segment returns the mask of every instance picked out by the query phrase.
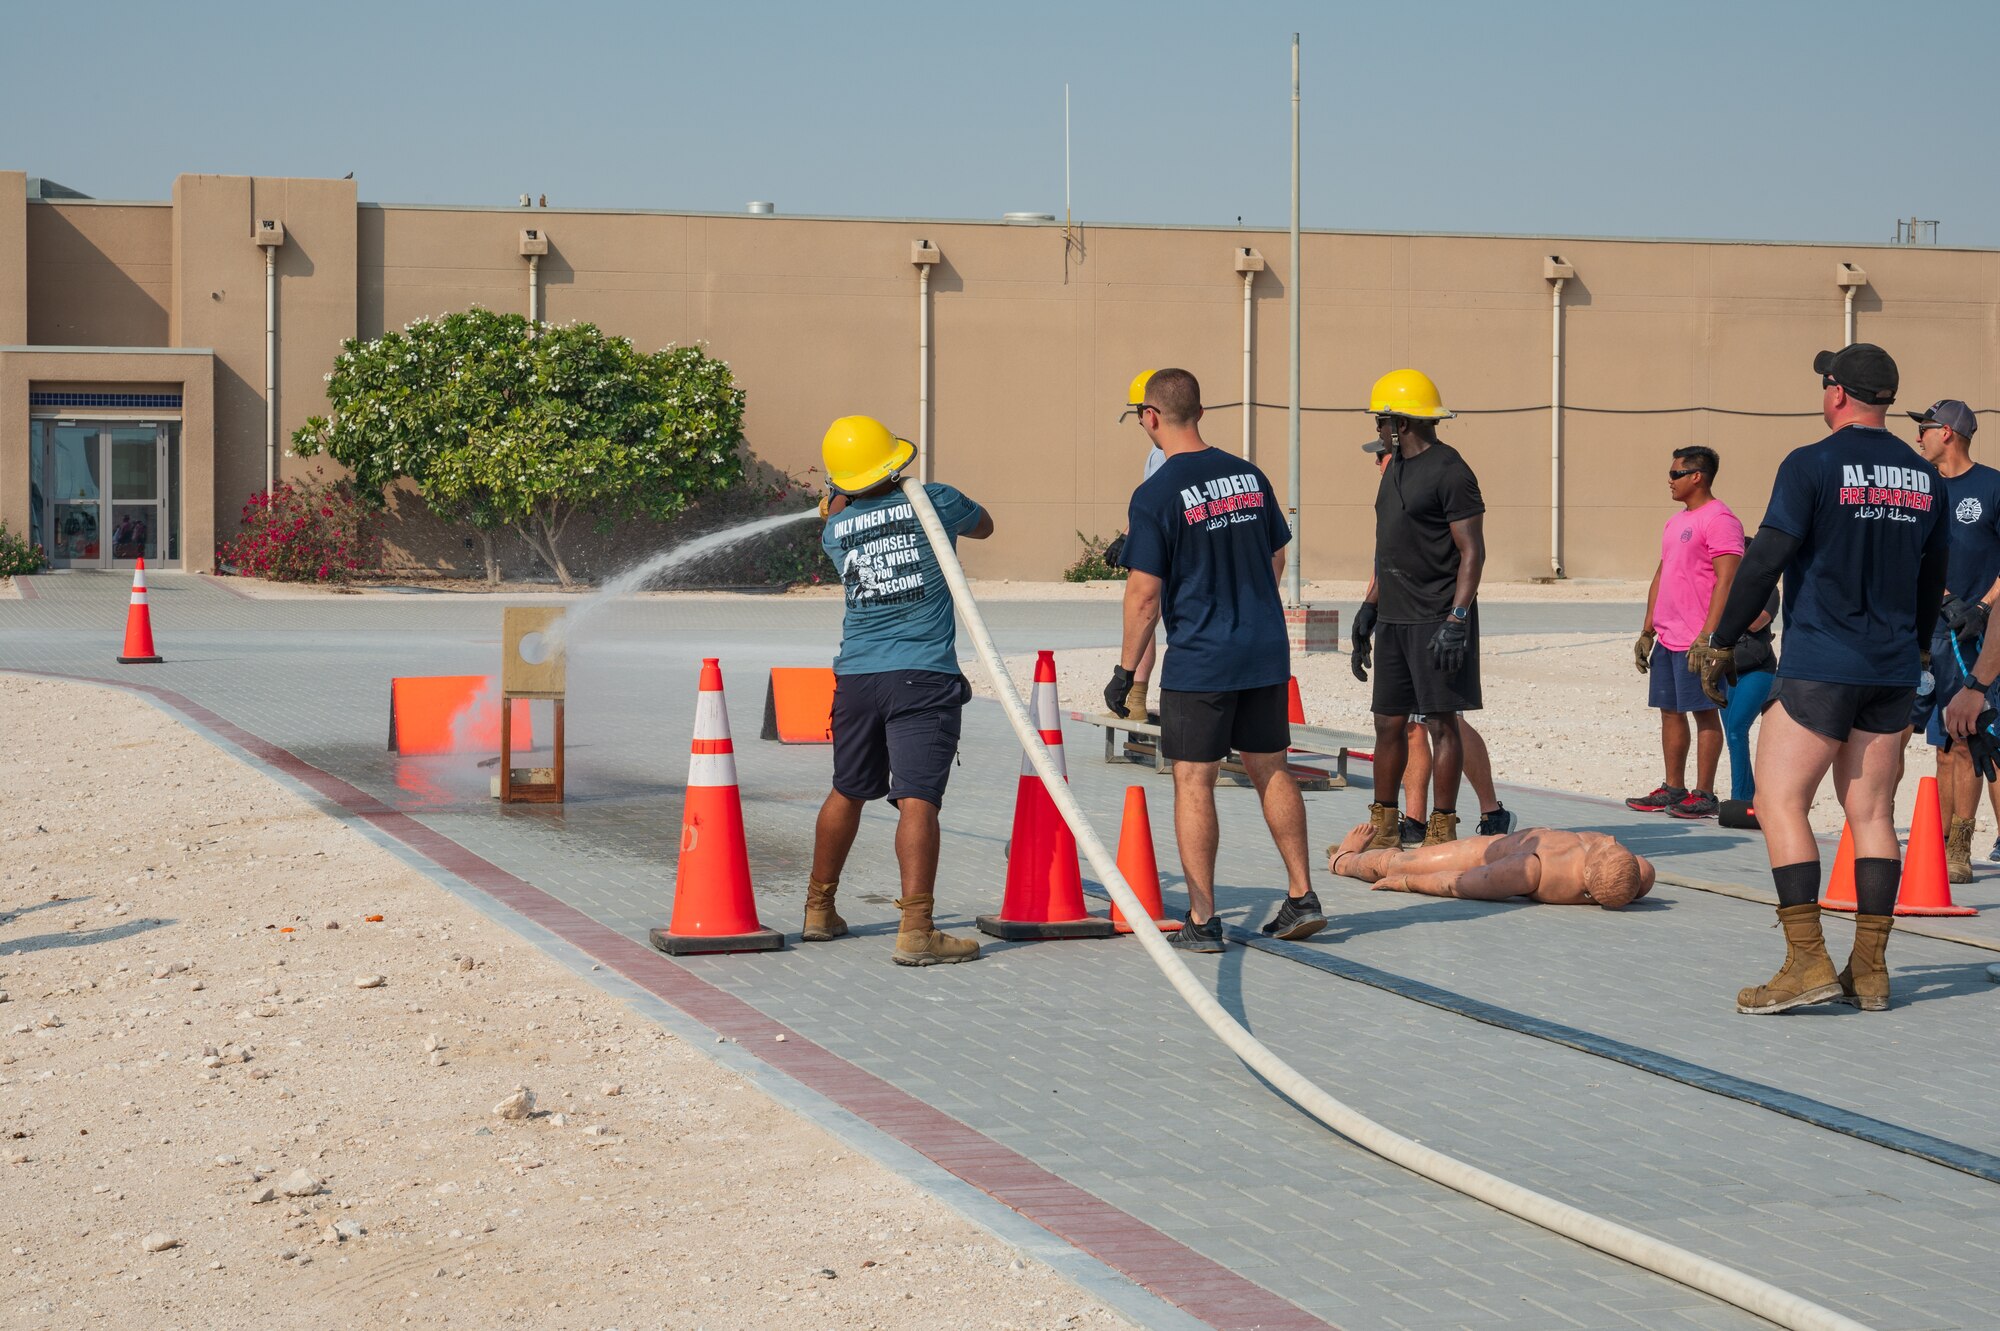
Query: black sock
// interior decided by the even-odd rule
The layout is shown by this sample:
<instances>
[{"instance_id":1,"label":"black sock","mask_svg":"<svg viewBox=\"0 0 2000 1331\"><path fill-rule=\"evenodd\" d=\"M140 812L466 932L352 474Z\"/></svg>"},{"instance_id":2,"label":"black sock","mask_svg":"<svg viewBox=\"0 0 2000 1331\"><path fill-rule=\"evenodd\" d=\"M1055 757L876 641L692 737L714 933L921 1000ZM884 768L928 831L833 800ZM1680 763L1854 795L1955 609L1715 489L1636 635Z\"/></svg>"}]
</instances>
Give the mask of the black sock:
<instances>
[{"instance_id":1,"label":"black sock","mask_svg":"<svg viewBox=\"0 0 2000 1331\"><path fill-rule=\"evenodd\" d=\"M1900 864L1896 858L1857 858L1854 865L1857 914L1884 916L1893 914L1899 888Z\"/></svg>"},{"instance_id":2,"label":"black sock","mask_svg":"<svg viewBox=\"0 0 2000 1331\"><path fill-rule=\"evenodd\" d=\"M1456 812L1455 808L1446 808L1440 807L1433 810L1436 814L1448 816L1456 816Z\"/></svg>"},{"instance_id":3,"label":"black sock","mask_svg":"<svg viewBox=\"0 0 2000 1331\"><path fill-rule=\"evenodd\" d=\"M1821 869L1820 862L1816 860L1774 867L1772 873L1780 908L1816 903L1819 895Z\"/></svg>"}]
</instances>

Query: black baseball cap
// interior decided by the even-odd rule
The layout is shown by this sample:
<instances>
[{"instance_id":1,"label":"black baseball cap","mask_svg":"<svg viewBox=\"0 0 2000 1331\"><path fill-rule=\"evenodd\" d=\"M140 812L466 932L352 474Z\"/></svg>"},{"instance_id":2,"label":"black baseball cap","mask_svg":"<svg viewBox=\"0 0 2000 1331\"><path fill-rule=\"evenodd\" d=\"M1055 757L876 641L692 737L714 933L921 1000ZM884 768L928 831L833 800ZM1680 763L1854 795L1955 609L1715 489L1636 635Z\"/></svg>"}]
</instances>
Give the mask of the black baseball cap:
<instances>
[{"instance_id":1,"label":"black baseball cap","mask_svg":"<svg viewBox=\"0 0 2000 1331\"><path fill-rule=\"evenodd\" d=\"M1910 412L1904 414L1920 424L1936 423L1952 430L1965 439L1970 439L1978 425L1974 411L1963 401L1946 399L1937 401L1924 413Z\"/></svg>"},{"instance_id":2,"label":"black baseball cap","mask_svg":"<svg viewBox=\"0 0 2000 1331\"><path fill-rule=\"evenodd\" d=\"M1853 343L1837 351L1820 350L1813 362L1814 371L1840 385L1858 400L1871 405L1886 405L1893 403L1899 383L1899 372L1893 359L1885 350L1873 344Z\"/></svg>"}]
</instances>

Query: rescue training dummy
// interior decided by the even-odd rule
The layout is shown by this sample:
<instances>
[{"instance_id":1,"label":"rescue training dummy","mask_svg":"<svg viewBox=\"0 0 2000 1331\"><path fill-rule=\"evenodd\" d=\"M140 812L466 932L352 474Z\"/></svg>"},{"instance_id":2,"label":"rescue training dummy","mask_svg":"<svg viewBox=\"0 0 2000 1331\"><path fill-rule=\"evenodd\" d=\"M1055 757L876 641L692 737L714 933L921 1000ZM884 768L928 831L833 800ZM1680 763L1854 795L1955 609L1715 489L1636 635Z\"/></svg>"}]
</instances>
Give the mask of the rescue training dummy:
<instances>
[{"instance_id":1,"label":"rescue training dummy","mask_svg":"<svg viewBox=\"0 0 2000 1331\"><path fill-rule=\"evenodd\" d=\"M1329 868L1334 874L1372 884L1374 889L1493 902L1521 898L1545 904L1598 906L1617 910L1648 893L1655 881L1653 865L1605 834L1534 827L1505 835L1477 837L1408 849L1366 850L1375 830L1372 823L1358 826L1329 851Z\"/></svg>"}]
</instances>

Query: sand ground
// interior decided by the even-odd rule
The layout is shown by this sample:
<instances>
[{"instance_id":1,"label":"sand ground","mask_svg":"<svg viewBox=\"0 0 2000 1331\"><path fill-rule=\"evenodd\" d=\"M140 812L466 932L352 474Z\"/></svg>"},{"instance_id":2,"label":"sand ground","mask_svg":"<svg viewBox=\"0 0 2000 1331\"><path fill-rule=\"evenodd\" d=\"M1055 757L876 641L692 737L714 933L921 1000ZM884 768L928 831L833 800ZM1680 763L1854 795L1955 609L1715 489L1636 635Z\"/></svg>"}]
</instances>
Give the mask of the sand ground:
<instances>
[{"instance_id":1,"label":"sand ground","mask_svg":"<svg viewBox=\"0 0 2000 1331\"><path fill-rule=\"evenodd\" d=\"M177 1328L377 1326L997 1328L1126 1327L1083 1293L549 960L377 847L131 696L78 684L0 677L0 1013L0 1248L8 1252L0 1325L25 1328L118 1325ZM535 1092L535 1116L511 1121L494 1109L522 1084ZM143 767L148 797L135 800L125 774Z\"/></svg>"}]
</instances>

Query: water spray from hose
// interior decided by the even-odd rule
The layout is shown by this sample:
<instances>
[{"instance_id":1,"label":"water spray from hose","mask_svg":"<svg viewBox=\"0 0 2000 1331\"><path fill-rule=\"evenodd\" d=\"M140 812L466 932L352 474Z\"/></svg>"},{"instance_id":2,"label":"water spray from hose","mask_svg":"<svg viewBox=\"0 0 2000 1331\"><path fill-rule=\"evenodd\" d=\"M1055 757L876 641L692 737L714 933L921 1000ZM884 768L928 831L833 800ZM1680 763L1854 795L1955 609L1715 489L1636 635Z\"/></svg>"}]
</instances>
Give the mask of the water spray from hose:
<instances>
[{"instance_id":1,"label":"water spray from hose","mask_svg":"<svg viewBox=\"0 0 2000 1331\"><path fill-rule=\"evenodd\" d=\"M1392 1163L1563 1236L1727 1302L1793 1331L1871 1331L1862 1323L1730 1267L1515 1184L1396 1133L1331 1096L1282 1059L1227 1013L1173 950L1118 869L1115 859L1094 831L1038 733L991 638L945 531L920 481L906 477L900 484L920 521L994 689L1027 756L1090 863L1132 927L1141 946L1185 1002L1232 1051L1274 1087L1328 1127Z\"/></svg>"}]
</instances>

